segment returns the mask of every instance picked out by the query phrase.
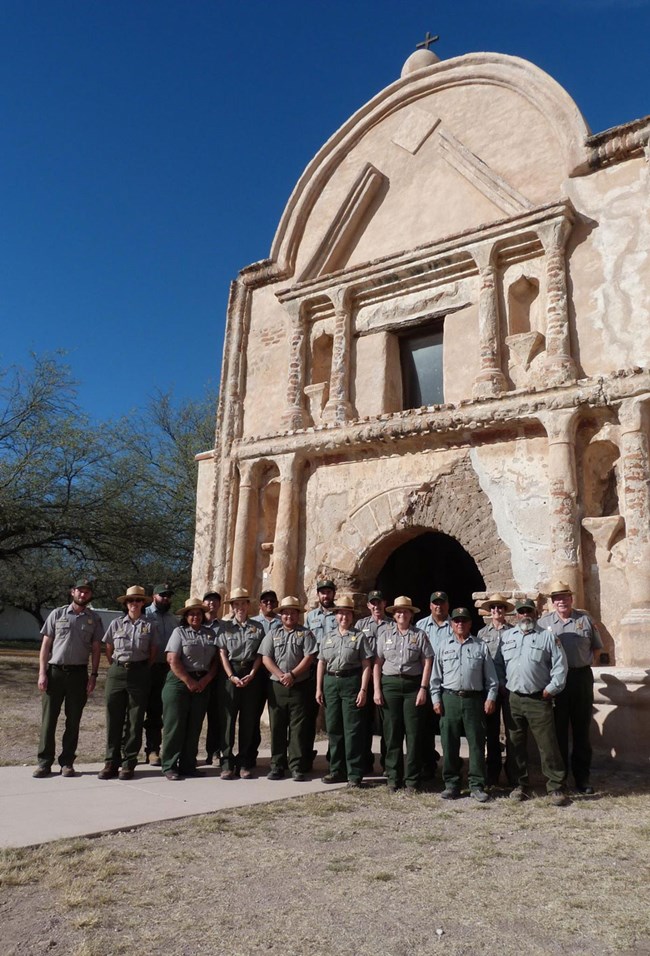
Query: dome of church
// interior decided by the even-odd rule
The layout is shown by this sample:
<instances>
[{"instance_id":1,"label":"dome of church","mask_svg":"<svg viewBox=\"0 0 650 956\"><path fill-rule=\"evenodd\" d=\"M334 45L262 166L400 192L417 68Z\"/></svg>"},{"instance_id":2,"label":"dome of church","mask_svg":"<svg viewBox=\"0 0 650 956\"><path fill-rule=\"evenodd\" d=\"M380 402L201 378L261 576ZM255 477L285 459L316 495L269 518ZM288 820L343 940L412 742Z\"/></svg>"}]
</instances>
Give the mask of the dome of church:
<instances>
[{"instance_id":1,"label":"dome of church","mask_svg":"<svg viewBox=\"0 0 650 956\"><path fill-rule=\"evenodd\" d=\"M434 65L441 60L431 49L418 49L411 54L405 62L401 72L402 78L412 73Z\"/></svg>"}]
</instances>

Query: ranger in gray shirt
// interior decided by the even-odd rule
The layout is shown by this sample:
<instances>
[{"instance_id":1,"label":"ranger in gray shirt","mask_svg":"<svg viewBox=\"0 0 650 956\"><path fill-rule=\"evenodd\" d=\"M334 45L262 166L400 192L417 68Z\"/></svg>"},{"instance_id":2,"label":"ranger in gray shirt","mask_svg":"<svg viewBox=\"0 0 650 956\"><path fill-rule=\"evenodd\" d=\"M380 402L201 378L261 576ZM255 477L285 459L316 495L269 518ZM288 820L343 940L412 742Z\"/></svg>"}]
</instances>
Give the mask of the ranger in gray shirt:
<instances>
[{"instance_id":1,"label":"ranger in gray shirt","mask_svg":"<svg viewBox=\"0 0 650 956\"><path fill-rule=\"evenodd\" d=\"M568 585L562 582L555 582L551 587L551 596L553 611L543 616L539 622L540 626L559 639L565 652L569 668L565 688L556 697L554 713L556 732L561 753L568 773L569 761L578 792L590 794L594 792L590 782L592 751L590 738L593 704L593 676L592 667L596 653L603 648L602 640L590 616L586 612L573 609L573 595ZM569 730L571 731L572 751L569 756Z\"/></svg>"},{"instance_id":2,"label":"ranger in gray shirt","mask_svg":"<svg viewBox=\"0 0 650 956\"><path fill-rule=\"evenodd\" d=\"M38 766L32 774L36 779L49 776L55 757L55 738L57 722L61 709L65 703L65 725L59 762L63 777L75 777L74 764L77 749L81 716L89 694L95 690L101 652L102 626L100 616L88 607L92 597L92 583L85 578L77 581L71 589L72 602L51 612L41 629L42 641L40 652L38 686L42 694L42 720L38 754ZM92 661L90 676L88 670L89 657Z\"/></svg>"},{"instance_id":3,"label":"ranger in gray shirt","mask_svg":"<svg viewBox=\"0 0 650 956\"><path fill-rule=\"evenodd\" d=\"M472 618L468 608L456 608L451 615L453 637L440 641L436 649L430 685L434 711L440 718L440 728L443 751L443 778L446 788L440 796L444 799L456 799L460 794L461 772L460 745L461 737L466 736L469 749L469 764L468 779L471 795L480 802L487 802L485 760L485 715L494 712L498 689L498 682L493 662L486 645L470 633Z\"/></svg>"},{"instance_id":4,"label":"ranger in gray shirt","mask_svg":"<svg viewBox=\"0 0 650 956\"><path fill-rule=\"evenodd\" d=\"M536 609L533 601L523 601L516 605L518 624L504 635L501 648L505 666L507 687L510 692L510 719L508 730L512 744L518 784L511 793L511 799L521 801L529 798L529 788L527 747L528 729L532 732L540 752L542 771L547 779L547 790L554 805L563 806L569 802L564 790L565 771L556 736L553 715L553 701L565 685L567 670L566 656L559 640L536 624Z\"/></svg>"},{"instance_id":5,"label":"ranger in gray shirt","mask_svg":"<svg viewBox=\"0 0 650 956\"><path fill-rule=\"evenodd\" d=\"M317 594L319 603L317 607L308 612L305 619L305 625L313 634L319 645L323 636L337 627L336 618L334 612L334 601L337 588L331 579L317 581Z\"/></svg>"},{"instance_id":6,"label":"ranger in gray shirt","mask_svg":"<svg viewBox=\"0 0 650 956\"><path fill-rule=\"evenodd\" d=\"M277 780L284 776L287 764L295 781L300 782L306 780L306 772L311 763L313 744L313 721L314 687L310 674L318 649L316 639L310 630L297 624L301 608L297 596L287 596L280 602L279 609L282 627L271 631L264 637L259 649L263 657L263 662L271 677L269 688L269 709L271 736L271 769L267 778Z\"/></svg>"}]
</instances>

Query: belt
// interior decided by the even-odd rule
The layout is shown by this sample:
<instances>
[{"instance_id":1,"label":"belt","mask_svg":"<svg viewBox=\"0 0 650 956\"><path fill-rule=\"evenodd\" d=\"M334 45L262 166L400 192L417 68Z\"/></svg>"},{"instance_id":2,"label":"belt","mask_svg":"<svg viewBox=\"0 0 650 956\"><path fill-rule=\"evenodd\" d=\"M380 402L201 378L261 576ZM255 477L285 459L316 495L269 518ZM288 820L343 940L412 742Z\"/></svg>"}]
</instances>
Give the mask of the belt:
<instances>
[{"instance_id":1,"label":"belt","mask_svg":"<svg viewBox=\"0 0 650 956\"><path fill-rule=\"evenodd\" d=\"M141 661L114 661L117 666L122 667L128 670L129 669L137 668L150 665L148 660L143 660Z\"/></svg>"},{"instance_id":2,"label":"belt","mask_svg":"<svg viewBox=\"0 0 650 956\"><path fill-rule=\"evenodd\" d=\"M543 691L540 691L528 694L515 691L512 692L520 697L540 700L544 699L543 696Z\"/></svg>"},{"instance_id":3,"label":"belt","mask_svg":"<svg viewBox=\"0 0 650 956\"><path fill-rule=\"evenodd\" d=\"M87 671L88 667L87 664L74 665L56 664L52 664L49 666L65 671L71 671L82 670Z\"/></svg>"},{"instance_id":4,"label":"belt","mask_svg":"<svg viewBox=\"0 0 650 956\"><path fill-rule=\"evenodd\" d=\"M202 670L204 671L188 671L189 675L194 679L199 680L207 675L208 671Z\"/></svg>"},{"instance_id":5,"label":"belt","mask_svg":"<svg viewBox=\"0 0 650 956\"><path fill-rule=\"evenodd\" d=\"M345 670L341 670L335 671L329 670L326 672L328 676L338 677L347 677L357 675L361 673L362 668L358 667Z\"/></svg>"},{"instance_id":6,"label":"belt","mask_svg":"<svg viewBox=\"0 0 650 956\"><path fill-rule=\"evenodd\" d=\"M481 697L484 696L484 691L464 690L454 690L447 688L442 687L443 693L451 694L463 698Z\"/></svg>"},{"instance_id":7,"label":"belt","mask_svg":"<svg viewBox=\"0 0 650 956\"><path fill-rule=\"evenodd\" d=\"M252 669L254 662L249 660L247 661L230 661L233 672L238 675L241 674L248 674Z\"/></svg>"}]
</instances>

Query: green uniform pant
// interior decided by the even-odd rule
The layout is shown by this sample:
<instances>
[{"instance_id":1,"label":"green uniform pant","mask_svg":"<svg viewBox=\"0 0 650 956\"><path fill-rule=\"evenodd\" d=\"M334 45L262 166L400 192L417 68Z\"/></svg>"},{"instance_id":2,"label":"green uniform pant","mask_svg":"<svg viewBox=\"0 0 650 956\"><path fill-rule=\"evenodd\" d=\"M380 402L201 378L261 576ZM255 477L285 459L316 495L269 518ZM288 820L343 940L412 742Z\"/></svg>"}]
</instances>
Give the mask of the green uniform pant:
<instances>
[{"instance_id":1,"label":"green uniform pant","mask_svg":"<svg viewBox=\"0 0 650 956\"><path fill-rule=\"evenodd\" d=\"M347 777L350 781L359 782L363 779L364 761L364 711L356 706L356 701L361 685L361 674L357 672L348 676L324 675L325 720L329 743L329 755L330 773Z\"/></svg>"},{"instance_id":2,"label":"green uniform pant","mask_svg":"<svg viewBox=\"0 0 650 956\"><path fill-rule=\"evenodd\" d=\"M383 675L381 682L381 688L384 700L383 723L386 745L385 769L389 785L400 786L404 783L410 787L419 787L421 780L421 760L425 715L423 708L415 705L421 682L421 676L414 677ZM405 762L403 751L404 738L406 738L407 753Z\"/></svg>"},{"instance_id":3,"label":"green uniform pant","mask_svg":"<svg viewBox=\"0 0 650 956\"><path fill-rule=\"evenodd\" d=\"M137 763L137 758L141 748L144 717L150 686L150 670L148 662L140 662L127 666L123 666L114 661L108 671L105 688L107 731L106 761L111 763L115 767L122 765L124 769L133 769ZM126 732L124 720L128 720Z\"/></svg>"},{"instance_id":4,"label":"green uniform pant","mask_svg":"<svg viewBox=\"0 0 650 956\"><path fill-rule=\"evenodd\" d=\"M220 702L221 706L220 721L223 731L224 741L223 756L225 769L233 771L240 768L251 769L256 765L261 707L260 702L265 690L264 683L259 672L245 688L238 688L229 679L225 684ZM242 667L231 661L232 670L239 678L250 672L252 664ZM234 755L237 717L239 719L238 754Z\"/></svg>"},{"instance_id":5,"label":"green uniform pant","mask_svg":"<svg viewBox=\"0 0 650 956\"><path fill-rule=\"evenodd\" d=\"M86 665L74 666L64 666L50 665L47 672L48 684L42 700L42 719L38 755L39 766L49 769L55 761L55 735L58 718L63 705L65 716L65 725L59 762L60 766L70 766L74 763L77 749L81 716L87 700L88 669Z\"/></svg>"},{"instance_id":6,"label":"green uniform pant","mask_svg":"<svg viewBox=\"0 0 650 956\"><path fill-rule=\"evenodd\" d=\"M528 729L532 733L539 750L542 771L547 779L547 789L549 793L562 789L565 777L565 770L558 744L554 723L552 699L543 699L541 693L531 696L522 695L512 692L509 699L510 707L508 730L512 744L518 786L527 787L529 783L527 753Z\"/></svg>"},{"instance_id":7,"label":"green uniform pant","mask_svg":"<svg viewBox=\"0 0 650 956\"><path fill-rule=\"evenodd\" d=\"M486 783L485 752L486 728L484 708L484 694L479 692L463 697L443 690L443 713L440 719L440 731L443 753L443 779L446 787L450 789L460 789L462 762L460 756L461 736L466 736L469 750L468 782L471 790L484 788Z\"/></svg>"},{"instance_id":8,"label":"green uniform pant","mask_svg":"<svg viewBox=\"0 0 650 956\"><path fill-rule=\"evenodd\" d=\"M200 693L191 692L184 683L170 671L165 682L162 694L163 706L163 735L162 772L176 771L182 774L191 774L196 770L199 741L209 699L210 684Z\"/></svg>"},{"instance_id":9,"label":"green uniform pant","mask_svg":"<svg viewBox=\"0 0 650 956\"><path fill-rule=\"evenodd\" d=\"M208 686L208 702L206 711L207 725L205 744L206 753L209 759L216 754L221 756L225 747L223 727L223 708L221 702L228 681L224 670L220 667L214 679Z\"/></svg>"},{"instance_id":10,"label":"green uniform pant","mask_svg":"<svg viewBox=\"0 0 650 956\"><path fill-rule=\"evenodd\" d=\"M308 771L311 760L313 745L313 722L310 709L312 703L310 696L314 690L310 679L296 683L290 688L284 687L279 681L271 680L269 687L269 709L271 740L271 766L273 770L282 771L288 766L292 773Z\"/></svg>"},{"instance_id":11,"label":"green uniform pant","mask_svg":"<svg viewBox=\"0 0 650 956\"><path fill-rule=\"evenodd\" d=\"M165 662L155 662L151 667L151 681L144 722L145 738L145 753L160 753L162 738L162 692L169 669L169 665Z\"/></svg>"},{"instance_id":12,"label":"green uniform pant","mask_svg":"<svg viewBox=\"0 0 650 956\"><path fill-rule=\"evenodd\" d=\"M589 784L592 754L590 738L590 731L593 709L593 674L591 666L576 668L569 668L565 689L555 697L554 715L556 732L561 755L567 772L570 765L577 787L584 787ZM571 734L572 742L571 756L569 762L569 730Z\"/></svg>"}]
</instances>

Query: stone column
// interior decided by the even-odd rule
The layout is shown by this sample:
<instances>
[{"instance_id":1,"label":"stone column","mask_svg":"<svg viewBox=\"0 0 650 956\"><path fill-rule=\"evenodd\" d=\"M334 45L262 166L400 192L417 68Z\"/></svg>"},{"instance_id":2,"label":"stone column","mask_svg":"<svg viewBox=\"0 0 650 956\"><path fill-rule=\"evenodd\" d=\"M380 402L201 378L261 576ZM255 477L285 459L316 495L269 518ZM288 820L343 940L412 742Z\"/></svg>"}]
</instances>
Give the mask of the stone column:
<instances>
[{"instance_id":1,"label":"stone column","mask_svg":"<svg viewBox=\"0 0 650 956\"><path fill-rule=\"evenodd\" d=\"M551 578L562 580L570 586L574 594L575 606L581 606L583 599L583 583L580 550L580 528L577 505L577 485L575 459L575 431L578 415L574 408L541 413L539 417L547 432L548 444L549 516L551 557Z\"/></svg>"},{"instance_id":2,"label":"stone column","mask_svg":"<svg viewBox=\"0 0 650 956\"><path fill-rule=\"evenodd\" d=\"M237 587L245 587L250 589L255 570L254 566L255 558L255 539L257 527L257 498L258 490L254 475L255 461L244 460L238 463L240 477L238 502L230 579L230 588Z\"/></svg>"},{"instance_id":3,"label":"stone column","mask_svg":"<svg viewBox=\"0 0 650 956\"><path fill-rule=\"evenodd\" d=\"M309 424L304 399L307 329L301 302L291 301L286 303L290 318L289 362L287 392L287 407L282 417L282 424L288 429L293 430L305 428Z\"/></svg>"},{"instance_id":4,"label":"stone column","mask_svg":"<svg viewBox=\"0 0 650 956\"><path fill-rule=\"evenodd\" d=\"M350 401L351 345L351 310L349 304L348 289L339 289L329 293L334 306L335 316L330 379L329 398L321 414L321 419L326 422L344 423L355 416L355 411Z\"/></svg>"},{"instance_id":5,"label":"stone column","mask_svg":"<svg viewBox=\"0 0 650 956\"><path fill-rule=\"evenodd\" d=\"M473 394L474 398L498 395L507 390L507 382L502 370L500 357L501 351L500 344L501 334L499 318L498 287L498 276L496 264L496 256L494 246L479 245L469 250L479 269L479 338L480 370L473 384Z\"/></svg>"},{"instance_id":6,"label":"stone column","mask_svg":"<svg viewBox=\"0 0 650 956\"><path fill-rule=\"evenodd\" d=\"M537 230L545 250L546 286L546 352L542 362L542 380L548 387L576 380L577 376L576 366L571 354L567 285L566 243L572 227L571 220L564 218L541 225Z\"/></svg>"},{"instance_id":7,"label":"stone column","mask_svg":"<svg viewBox=\"0 0 650 956\"><path fill-rule=\"evenodd\" d=\"M302 462L296 455L285 455L276 459L280 474L280 487L273 553L273 587L280 599L290 594L296 595L297 577L297 565L300 530L301 526L299 510L300 498L300 477Z\"/></svg>"},{"instance_id":8,"label":"stone column","mask_svg":"<svg viewBox=\"0 0 650 956\"><path fill-rule=\"evenodd\" d=\"M648 426L650 395L623 400L619 409L620 432L620 471L622 487L622 500L626 531L626 573L630 608L621 621L620 663L630 666L648 666L650 662L650 476Z\"/></svg>"}]
</instances>

